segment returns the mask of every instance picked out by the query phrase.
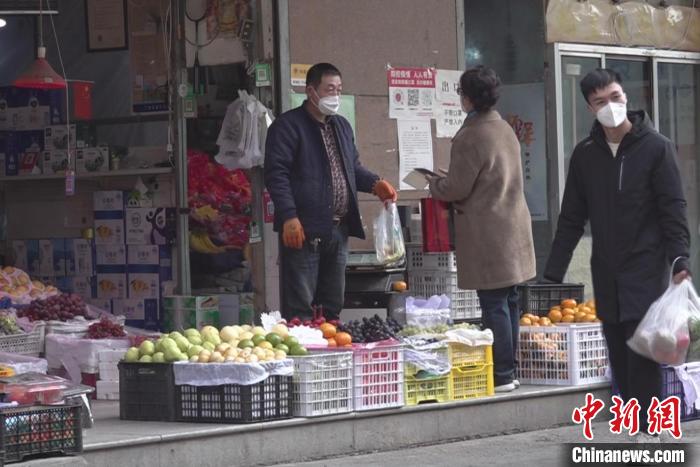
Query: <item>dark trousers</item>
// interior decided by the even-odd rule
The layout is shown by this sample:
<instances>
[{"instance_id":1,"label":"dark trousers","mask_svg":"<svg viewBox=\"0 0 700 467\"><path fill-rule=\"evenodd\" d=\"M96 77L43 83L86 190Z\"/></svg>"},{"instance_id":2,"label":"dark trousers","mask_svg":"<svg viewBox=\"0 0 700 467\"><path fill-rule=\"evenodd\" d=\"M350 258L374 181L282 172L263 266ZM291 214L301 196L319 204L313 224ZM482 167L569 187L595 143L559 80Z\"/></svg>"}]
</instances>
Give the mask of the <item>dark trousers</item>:
<instances>
[{"instance_id":1,"label":"dark trousers","mask_svg":"<svg viewBox=\"0 0 700 467\"><path fill-rule=\"evenodd\" d=\"M494 382L496 386L512 383L515 374L516 356L519 333L519 322L518 295L516 286L504 288L487 290L477 290L482 312L482 326L492 330L494 337L493 349L494 367Z\"/></svg>"},{"instance_id":2,"label":"dark trousers","mask_svg":"<svg viewBox=\"0 0 700 467\"><path fill-rule=\"evenodd\" d=\"M280 284L282 291L282 313L286 320L298 315L302 319L311 317L313 305L323 306L324 315L328 319L337 319L343 307L345 284L345 273L347 258L347 245L348 241L347 228L342 224L333 227L332 235L326 239L307 238L301 249L293 249L285 247L280 243Z\"/></svg>"},{"instance_id":3,"label":"dark trousers","mask_svg":"<svg viewBox=\"0 0 700 467\"><path fill-rule=\"evenodd\" d=\"M653 396L661 398L662 380L660 364L638 354L629 348L626 343L632 336L640 321L632 321L612 324L603 323L603 331L607 344L612 374L615 382L620 392L621 397L626 404L631 398L636 398L640 404L639 421L640 432L645 432L648 426L647 411Z\"/></svg>"}]
</instances>

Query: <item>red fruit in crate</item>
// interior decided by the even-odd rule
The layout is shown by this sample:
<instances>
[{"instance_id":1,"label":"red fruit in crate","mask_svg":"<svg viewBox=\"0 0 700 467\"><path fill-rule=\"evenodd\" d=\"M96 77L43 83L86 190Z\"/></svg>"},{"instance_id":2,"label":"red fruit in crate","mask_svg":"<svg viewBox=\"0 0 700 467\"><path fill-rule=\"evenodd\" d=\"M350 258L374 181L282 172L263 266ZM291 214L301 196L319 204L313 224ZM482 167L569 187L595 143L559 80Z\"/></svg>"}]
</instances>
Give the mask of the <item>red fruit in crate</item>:
<instances>
[{"instance_id":1,"label":"red fruit in crate","mask_svg":"<svg viewBox=\"0 0 700 467\"><path fill-rule=\"evenodd\" d=\"M300 318L299 317L295 317L289 322L294 326L298 326L302 324L302 322Z\"/></svg>"}]
</instances>

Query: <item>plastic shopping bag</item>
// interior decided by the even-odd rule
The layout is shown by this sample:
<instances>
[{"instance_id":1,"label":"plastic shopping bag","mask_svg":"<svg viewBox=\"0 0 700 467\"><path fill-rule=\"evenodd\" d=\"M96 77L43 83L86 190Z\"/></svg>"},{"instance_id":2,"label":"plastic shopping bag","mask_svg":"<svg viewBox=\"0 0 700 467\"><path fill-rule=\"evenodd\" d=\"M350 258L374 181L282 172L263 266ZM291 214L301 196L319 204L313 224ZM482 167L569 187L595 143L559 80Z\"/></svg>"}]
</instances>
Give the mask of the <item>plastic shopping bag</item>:
<instances>
[{"instance_id":1,"label":"plastic shopping bag","mask_svg":"<svg viewBox=\"0 0 700 467\"><path fill-rule=\"evenodd\" d=\"M400 220L398 210L396 204L392 202L383 207L374 222L374 237L377 259L380 264L387 264L396 263L402 260L405 255L405 248Z\"/></svg>"},{"instance_id":2,"label":"plastic shopping bag","mask_svg":"<svg viewBox=\"0 0 700 467\"><path fill-rule=\"evenodd\" d=\"M663 295L652 304L633 335L627 342L628 346L636 352L661 364L674 365L680 365L686 361L691 339L689 323L693 323L700 318L700 301L691 281L687 279L678 284L671 282ZM696 339L700 338L696 333Z\"/></svg>"}]
</instances>

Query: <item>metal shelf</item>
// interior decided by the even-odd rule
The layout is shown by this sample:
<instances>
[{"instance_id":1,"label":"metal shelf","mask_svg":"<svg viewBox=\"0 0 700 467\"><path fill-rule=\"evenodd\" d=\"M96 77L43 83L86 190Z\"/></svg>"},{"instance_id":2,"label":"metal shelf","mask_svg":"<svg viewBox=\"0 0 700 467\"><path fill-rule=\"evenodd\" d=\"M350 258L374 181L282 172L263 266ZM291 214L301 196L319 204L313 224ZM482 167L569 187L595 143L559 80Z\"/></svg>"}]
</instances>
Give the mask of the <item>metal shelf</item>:
<instances>
[{"instance_id":1,"label":"metal shelf","mask_svg":"<svg viewBox=\"0 0 700 467\"><path fill-rule=\"evenodd\" d=\"M174 171L172 167L154 167L156 168L135 169L90 173L76 174L76 179L87 179L107 177L130 176L153 175L166 174L170 174ZM0 177L0 182L9 182L32 181L44 180L65 179L65 175L61 174L52 174L50 175L28 175L8 176Z\"/></svg>"}]
</instances>

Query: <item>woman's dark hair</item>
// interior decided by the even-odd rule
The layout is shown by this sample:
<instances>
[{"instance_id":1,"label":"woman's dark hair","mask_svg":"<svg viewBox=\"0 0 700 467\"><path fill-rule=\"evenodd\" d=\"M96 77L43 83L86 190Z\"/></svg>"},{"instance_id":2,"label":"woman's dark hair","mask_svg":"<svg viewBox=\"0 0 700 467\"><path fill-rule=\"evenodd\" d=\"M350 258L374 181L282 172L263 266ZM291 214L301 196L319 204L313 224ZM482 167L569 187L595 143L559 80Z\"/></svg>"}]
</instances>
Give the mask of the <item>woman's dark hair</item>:
<instances>
[{"instance_id":1,"label":"woman's dark hair","mask_svg":"<svg viewBox=\"0 0 700 467\"><path fill-rule=\"evenodd\" d=\"M475 110L480 112L490 110L497 102L500 96L499 89L501 83L500 79L493 69L481 65L464 71L460 79L460 94L469 98Z\"/></svg>"},{"instance_id":2,"label":"woman's dark hair","mask_svg":"<svg viewBox=\"0 0 700 467\"><path fill-rule=\"evenodd\" d=\"M622 79L619 73L610 69L599 68L590 72L581 80L580 85L581 91L587 103L590 95L598 90L606 87L613 83L622 84Z\"/></svg>"}]
</instances>

